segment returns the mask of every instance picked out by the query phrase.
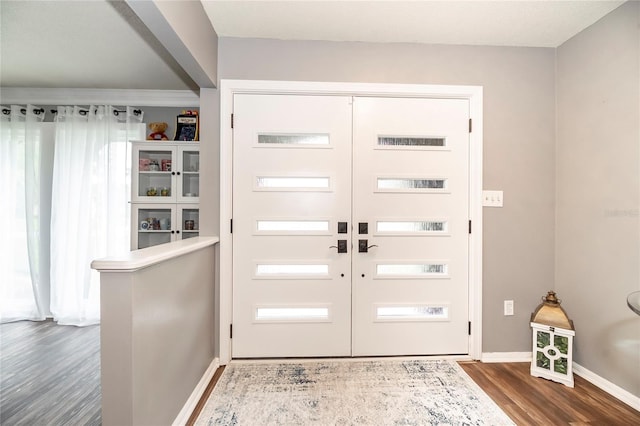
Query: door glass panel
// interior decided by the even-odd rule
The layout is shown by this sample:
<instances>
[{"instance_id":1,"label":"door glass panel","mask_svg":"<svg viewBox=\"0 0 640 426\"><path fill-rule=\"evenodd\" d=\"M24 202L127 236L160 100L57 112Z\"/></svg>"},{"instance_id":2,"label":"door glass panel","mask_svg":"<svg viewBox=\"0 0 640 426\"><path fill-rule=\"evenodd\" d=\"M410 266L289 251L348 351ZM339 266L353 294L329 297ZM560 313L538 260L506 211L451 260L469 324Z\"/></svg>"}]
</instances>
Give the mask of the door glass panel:
<instances>
[{"instance_id":1,"label":"door glass panel","mask_svg":"<svg viewBox=\"0 0 640 426\"><path fill-rule=\"evenodd\" d=\"M447 264L378 264L376 267L376 272L377 276L413 277L438 276L446 275L447 271Z\"/></svg>"},{"instance_id":2,"label":"door glass panel","mask_svg":"<svg viewBox=\"0 0 640 426\"><path fill-rule=\"evenodd\" d=\"M171 209L152 208L146 209L138 209L138 249L149 247L170 242L171 240Z\"/></svg>"},{"instance_id":3,"label":"door glass panel","mask_svg":"<svg viewBox=\"0 0 640 426\"><path fill-rule=\"evenodd\" d=\"M329 145L329 134L258 134L258 143L266 145L275 145L279 146L286 145Z\"/></svg>"},{"instance_id":4,"label":"door glass panel","mask_svg":"<svg viewBox=\"0 0 640 426\"><path fill-rule=\"evenodd\" d=\"M182 239L185 239L199 236L199 209L195 208L182 208Z\"/></svg>"},{"instance_id":5,"label":"door glass panel","mask_svg":"<svg viewBox=\"0 0 640 426\"><path fill-rule=\"evenodd\" d=\"M259 321L324 321L329 320L329 307L282 307L274 308L258 307L255 311L255 319Z\"/></svg>"},{"instance_id":6,"label":"door glass panel","mask_svg":"<svg viewBox=\"0 0 640 426\"><path fill-rule=\"evenodd\" d=\"M378 136L378 146L389 146L412 147L442 147L446 146L446 138L428 137L404 137L382 136Z\"/></svg>"},{"instance_id":7,"label":"door glass panel","mask_svg":"<svg viewBox=\"0 0 640 426\"><path fill-rule=\"evenodd\" d=\"M328 232L329 228L329 221L295 221L297 220L290 221L268 220L257 220L257 230L261 232L289 232L293 233L298 232L311 232L315 231Z\"/></svg>"},{"instance_id":8,"label":"door glass panel","mask_svg":"<svg viewBox=\"0 0 640 426\"><path fill-rule=\"evenodd\" d=\"M447 232L447 221L377 221L377 232L384 233L424 233Z\"/></svg>"},{"instance_id":9,"label":"door glass panel","mask_svg":"<svg viewBox=\"0 0 640 426\"><path fill-rule=\"evenodd\" d=\"M256 182L258 189L272 189L329 189L330 178L326 177L257 177Z\"/></svg>"},{"instance_id":10,"label":"door glass panel","mask_svg":"<svg viewBox=\"0 0 640 426\"><path fill-rule=\"evenodd\" d=\"M329 269L329 265L325 264L258 264L256 267L256 275L258 278L263 277L288 277L292 278L301 277L328 277Z\"/></svg>"},{"instance_id":11,"label":"door glass panel","mask_svg":"<svg viewBox=\"0 0 640 426\"><path fill-rule=\"evenodd\" d=\"M448 306L426 306L376 306L376 320L440 320L448 318Z\"/></svg>"},{"instance_id":12,"label":"door glass panel","mask_svg":"<svg viewBox=\"0 0 640 426\"><path fill-rule=\"evenodd\" d=\"M183 166L182 175L182 197L198 197L199 193L199 151L183 151L183 157L182 162Z\"/></svg>"},{"instance_id":13,"label":"door glass panel","mask_svg":"<svg viewBox=\"0 0 640 426\"><path fill-rule=\"evenodd\" d=\"M166 197L171 195L171 183L172 181L171 168L172 151L140 150L138 156L139 156L138 173L138 196L145 197Z\"/></svg>"},{"instance_id":14,"label":"door glass panel","mask_svg":"<svg viewBox=\"0 0 640 426\"><path fill-rule=\"evenodd\" d=\"M446 179L432 179L410 178L379 178L377 180L377 188L383 190L404 190L427 189L446 189Z\"/></svg>"}]
</instances>

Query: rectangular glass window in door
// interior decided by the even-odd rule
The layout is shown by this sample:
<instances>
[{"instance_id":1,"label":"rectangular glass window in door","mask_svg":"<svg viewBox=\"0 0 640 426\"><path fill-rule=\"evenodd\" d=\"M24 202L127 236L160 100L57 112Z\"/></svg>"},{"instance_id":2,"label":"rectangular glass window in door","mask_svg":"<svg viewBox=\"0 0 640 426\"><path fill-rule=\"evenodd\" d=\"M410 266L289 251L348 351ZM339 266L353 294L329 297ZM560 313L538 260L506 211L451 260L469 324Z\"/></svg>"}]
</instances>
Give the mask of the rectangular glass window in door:
<instances>
[{"instance_id":1,"label":"rectangular glass window in door","mask_svg":"<svg viewBox=\"0 0 640 426\"><path fill-rule=\"evenodd\" d=\"M184 150L182 153L182 163L183 167L182 174L182 197L195 198L199 196L199 151L195 150Z\"/></svg>"}]
</instances>

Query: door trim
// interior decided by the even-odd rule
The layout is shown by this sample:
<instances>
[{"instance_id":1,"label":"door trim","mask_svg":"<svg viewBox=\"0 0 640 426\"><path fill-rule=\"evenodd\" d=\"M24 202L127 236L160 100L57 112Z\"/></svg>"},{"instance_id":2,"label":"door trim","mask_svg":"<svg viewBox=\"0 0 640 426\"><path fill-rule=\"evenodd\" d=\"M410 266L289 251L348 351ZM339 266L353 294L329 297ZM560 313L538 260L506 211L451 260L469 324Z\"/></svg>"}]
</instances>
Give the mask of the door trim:
<instances>
[{"instance_id":1,"label":"door trim","mask_svg":"<svg viewBox=\"0 0 640 426\"><path fill-rule=\"evenodd\" d=\"M473 359L480 359L482 355L482 221L483 131L483 86L423 85L401 84L302 82L248 80L224 80L220 81L220 214L219 247L220 251L219 326L216 345L219 349L220 365L226 365L231 359L231 344L230 327L232 319L233 289L232 236L230 226L232 215L233 151L233 132L231 126L231 115L233 111L234 94L340 95L353 96L441 98L468 99L470 107L469 115L473 121L473 127L470 136L469 159L469 218L473 223L472 232L469 236L469 315L471 323L471 334L469 338L469 356Z\"/></svg>"}]
</instances>

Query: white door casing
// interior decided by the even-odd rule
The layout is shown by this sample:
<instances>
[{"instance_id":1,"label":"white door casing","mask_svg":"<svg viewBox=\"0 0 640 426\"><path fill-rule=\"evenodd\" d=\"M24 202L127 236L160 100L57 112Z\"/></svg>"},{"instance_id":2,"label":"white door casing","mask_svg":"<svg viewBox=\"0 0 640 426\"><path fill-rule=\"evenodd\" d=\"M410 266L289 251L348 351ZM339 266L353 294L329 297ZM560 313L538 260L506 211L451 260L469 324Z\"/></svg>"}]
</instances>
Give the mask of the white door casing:
<instances>
[{"instance_id":1,"label":"white door casing","mask_svg":"<svg viewBox=\"0 0 640 426\"><path fill-rule=\"evenodd\" d=\"M479 358L481 353L481 272L482 217L481 202L482 174L482 89L478 87L456 86L394 85L364 84L280 82L247 81L223 80L221 84L221 114L223 125L221 129L221 202L220 265L221 269L219 354L222 365L231 359L231 343L229 326L231 322L233 300L232 291L232 258L231 247L233 240L228 224L232 217L232 193L233 171L232 162L233 156L232 129L228 126L234 106L234 95L242 93L251 94L278 94L368 96L406 98L418 97L459 99L468 101L469 116L474 120L474 129L470 135L469 170L470 174L469 185L468 218L474 221L474 233L469 237L468 256L469 289L467 298L471 323L471 335L466 344L466 350L446 349L446 353L468 353L471 358ZM373 228L375 224L370 220L370 240L382 238L391 241L392 237L374 235ZM355 232L352 236L357 249L358 236ZM370 256L376 248L363 256ZM354 276L356 266L358 262L354 259ZM354 289L357 293L357 284L354 280ZM356 345L354 355L359 354Z\"/></svg>"}]
</instances>

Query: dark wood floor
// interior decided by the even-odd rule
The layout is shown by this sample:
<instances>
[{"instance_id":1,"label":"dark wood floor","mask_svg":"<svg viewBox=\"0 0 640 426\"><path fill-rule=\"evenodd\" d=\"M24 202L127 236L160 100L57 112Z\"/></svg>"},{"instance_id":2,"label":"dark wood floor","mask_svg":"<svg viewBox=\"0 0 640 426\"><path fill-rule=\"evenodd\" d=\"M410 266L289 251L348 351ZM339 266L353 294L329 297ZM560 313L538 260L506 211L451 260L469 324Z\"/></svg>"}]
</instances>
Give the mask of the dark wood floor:
<instances>
[{"instance_id":1,"label":"dark wood floor","mask_svg":"<svg viewBox=\"0 0 640 426\"><path fill-rule=\"evenodd\" d=\"M100 335L99 326L79 327L57 325L50 321L39 322L22 321L0 325L0 424L4 426L13 425L32 425L36 426L63 425L101 425L100 352Z\"/></svg>"},{"instance_id":2,"label":"dark wood floor","mask_svg":"<svg viewBox=\"0 0 640 426\"><path fill-rule=\"evenodd\" d=\"M487 364L476 362L466 363L460 362L461 366L518 426L535 425L592 425L623 426L640 425L640 412L623 403L581 377L574 375L575 388L571 388L540 378L532 377L529 373L530 363L493 363Z\"/></svg>"},{"instance_id":3,"label":"dark wood floor","mask_svg":"<svg viewBox=\"0 0 640 426\"><path fill-rule=\"evenodd\" d=\"M50 321L40 322L25 321L0 325L0 425L101 425L100 390L99 326L81 327L59 326ZM461 362L462 367L517 425L593 425L621 426L640 425L640 413L580 377L575 375L575 389L529 375L529 363L507 363L485 364L477 362ZM220 367L206 392L211 391L222 371ZM197 412L190 418L190 425L196 417ZM200 403L196 410L203 408Z\"/></svg>"}]
</instances>

